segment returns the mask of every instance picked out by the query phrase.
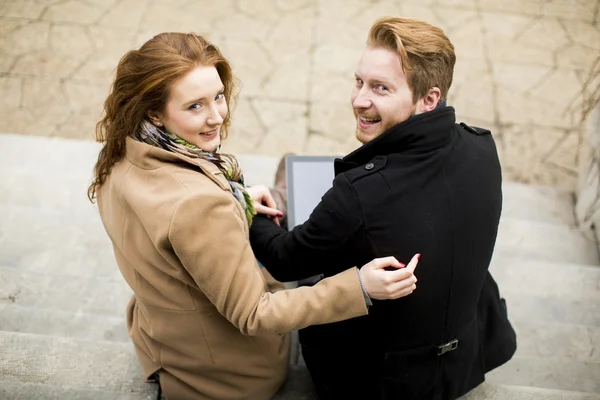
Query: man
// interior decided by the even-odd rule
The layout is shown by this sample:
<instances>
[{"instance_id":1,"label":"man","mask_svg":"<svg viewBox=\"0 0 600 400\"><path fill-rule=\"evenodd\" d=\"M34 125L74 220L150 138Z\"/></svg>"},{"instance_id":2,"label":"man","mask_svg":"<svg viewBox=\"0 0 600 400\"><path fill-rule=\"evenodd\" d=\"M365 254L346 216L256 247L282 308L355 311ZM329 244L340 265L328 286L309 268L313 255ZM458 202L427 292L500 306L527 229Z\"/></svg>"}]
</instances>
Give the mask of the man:
<instances>
[{"instance_id":1,"label":"man","mask_svg":"<svg viewBox=\"0 0 600 400\"><path fill-rule=\"evenodd\" d=\"M374 301L367 316L339 323L310 327L299 332L303 355L320 397L327 399L455 399L482 383L485 373L510 359L516 348L515 334L506 317L506 307L488 270L496 238L501 209L501 171L494 142L489 131L455 123L455 110L445 105L455 62L454 48L442 30L423 22L401 18L386 17L377 21L370 30L366 48L356 68L356 80L351 99L357 126L356 136L364 145L335 163L335 180L307 222L288 233L264 218L256 218L251 231L251 240L256 255L277 280L295 280L322 273L326 276L383 255L393 255L404 261L416 252L423 255L416 273L419 283L418 290L403 299L386 302Z\"/></svg>"}]
</instances>

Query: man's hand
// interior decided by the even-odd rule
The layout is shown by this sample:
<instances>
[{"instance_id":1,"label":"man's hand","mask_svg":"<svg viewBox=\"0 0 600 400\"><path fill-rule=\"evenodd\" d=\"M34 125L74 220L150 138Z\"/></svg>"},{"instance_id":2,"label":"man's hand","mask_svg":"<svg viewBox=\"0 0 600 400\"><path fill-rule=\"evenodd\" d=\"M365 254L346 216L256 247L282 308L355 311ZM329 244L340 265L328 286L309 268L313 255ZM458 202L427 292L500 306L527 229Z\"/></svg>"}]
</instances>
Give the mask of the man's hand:
<instances>
[{"instance_id":1,"label":"man's hand","mask_svg":"<svg viewBox=\"0 0 600 400\"><path fill-rule=\"evenodd\" d=\"M270 217L278 226L279 224L278 217L283 217L283 213L277 209L277 206L269 190L266 186L262 185L255 185L246 189L248 193L252 199L254 204L254 207L257 213L266 215Z\"/></svg>"},{"instance_id":2,"label":"man's hand","mask_svg":"<svg viewBox=\"0 0 600 400\"><path fill-rule=\"evenodd\" d=\"M416 288L417 279L414 275L414 271L421 254L416 254L406 267L394 257L377 258L366 264L359 271L364 287L370 298L378 300L383 300L396 299L411 294ZM386 271L387 266L397 268L395 271Z\"/></svg>"}]
</instances>

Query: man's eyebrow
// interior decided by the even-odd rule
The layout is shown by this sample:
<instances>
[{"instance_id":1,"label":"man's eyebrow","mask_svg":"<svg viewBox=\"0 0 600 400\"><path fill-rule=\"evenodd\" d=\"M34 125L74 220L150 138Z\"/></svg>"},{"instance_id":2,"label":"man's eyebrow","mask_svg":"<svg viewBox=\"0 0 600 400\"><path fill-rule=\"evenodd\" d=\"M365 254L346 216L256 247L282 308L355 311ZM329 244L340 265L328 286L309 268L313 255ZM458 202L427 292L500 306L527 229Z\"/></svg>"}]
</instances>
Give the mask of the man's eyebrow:
<instances>
[{"instance_id":1,"label":"man's eyebrow","mask_svg":"<svg viewBox=\"0 0 600 400\"><path fill-rule=\"evenodd\" d=\"M378 78L374 78L372 79L373 83L377 84L381 84L387 86L392 86L393 84L393 82L384 79Z\"/></svg>"}]
</instances>

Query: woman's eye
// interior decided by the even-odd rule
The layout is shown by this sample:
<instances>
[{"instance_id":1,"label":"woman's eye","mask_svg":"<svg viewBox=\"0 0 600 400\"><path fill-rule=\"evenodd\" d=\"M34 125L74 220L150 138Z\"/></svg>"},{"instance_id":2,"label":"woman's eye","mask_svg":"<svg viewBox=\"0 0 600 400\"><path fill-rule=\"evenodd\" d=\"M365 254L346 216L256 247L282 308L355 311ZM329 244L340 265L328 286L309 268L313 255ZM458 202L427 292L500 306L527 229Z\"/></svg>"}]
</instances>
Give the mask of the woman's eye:
<instances>
[{"instance_id":1,"label":"woman's eye","mask_svg":"<svg viewBox=\"0 0 600 400\"><path fill-rule=\"evenodd\" d=\"M196 103L192 104L189 108L191 110L197 110L201 108L202 107L201 103Z\"/></svg>"},{"instance_id":2,"label":"woman's eye","mask_svg":"<svg viewBox=\"0 0 600 400\"><path fill-rule=\"evenodd\" d=\"M356 79L356 84L357 86L361 86L363 85L363 81L361 79L357 78Z\"/></svg>"},{"instance_id":3,"label":"woman's eye","mask_svg":"<svg viewBox=\"0 0 600 400\"><path fill-rule=\"evenodd\" d=\"M222 92L218 94L215 98L215 100L219 100L223 98L224 98L224 93Z\"/></svg>"}]
</instances>

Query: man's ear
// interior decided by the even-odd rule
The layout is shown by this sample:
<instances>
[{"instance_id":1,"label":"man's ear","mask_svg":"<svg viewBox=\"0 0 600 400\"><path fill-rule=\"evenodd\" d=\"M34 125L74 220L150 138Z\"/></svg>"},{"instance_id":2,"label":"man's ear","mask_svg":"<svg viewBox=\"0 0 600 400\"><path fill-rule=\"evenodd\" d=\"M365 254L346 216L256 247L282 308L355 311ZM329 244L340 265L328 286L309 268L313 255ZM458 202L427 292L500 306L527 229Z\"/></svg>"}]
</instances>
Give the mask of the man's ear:
<instances>
[{"instance_id":1,"label":"man's ear","mask_svg":"<svg viewBox=\"0 0 600 400\"><path fill-rule=\"evenodd\" d=\"M423 113L434 110L437 106L441 98L441 90L437 87L432 87L429 91L423 98L418 101L417 108L417 113Z\"/></svg>"},{"instance_id":2,"label":"man's ear","mask_svg":"<svg viewBox=\"0 0 600 400\"><path fill-rule=\"evenodd\" d=\"M151 110L146 113L150 121L156 126L163 126L163 124L161 120L162 116L162 114L158 112Z\"/></svg>"}]
</instances>

